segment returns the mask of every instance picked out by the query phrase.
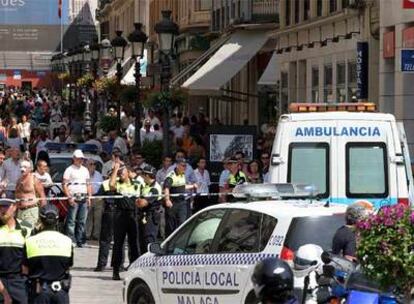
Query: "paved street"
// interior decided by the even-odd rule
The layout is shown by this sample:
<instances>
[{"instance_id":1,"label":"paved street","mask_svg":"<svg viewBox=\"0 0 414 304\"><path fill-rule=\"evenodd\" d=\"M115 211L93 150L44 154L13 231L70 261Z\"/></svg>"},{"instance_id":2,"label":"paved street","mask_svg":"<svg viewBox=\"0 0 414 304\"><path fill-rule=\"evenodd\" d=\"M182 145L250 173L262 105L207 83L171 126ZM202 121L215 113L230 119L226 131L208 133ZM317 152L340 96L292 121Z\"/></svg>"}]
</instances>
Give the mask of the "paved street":
<instances>
[{"instance_id":1,"label":"paved street","mask_svg":"<svg viewBox=\"0 0 414 304\"><path fill-rule=\"evenodd\" d=\"M93 272L93 269L96 265L98 250L97 246L89 246L86 248L76 248L75 253L75 263L71 272L73 276L73 282L70 295L71 304L115 304L122 303L122 281L112 281L111 278L112 275L111 268L102 273Z\"/></svg>"}]
</instances>

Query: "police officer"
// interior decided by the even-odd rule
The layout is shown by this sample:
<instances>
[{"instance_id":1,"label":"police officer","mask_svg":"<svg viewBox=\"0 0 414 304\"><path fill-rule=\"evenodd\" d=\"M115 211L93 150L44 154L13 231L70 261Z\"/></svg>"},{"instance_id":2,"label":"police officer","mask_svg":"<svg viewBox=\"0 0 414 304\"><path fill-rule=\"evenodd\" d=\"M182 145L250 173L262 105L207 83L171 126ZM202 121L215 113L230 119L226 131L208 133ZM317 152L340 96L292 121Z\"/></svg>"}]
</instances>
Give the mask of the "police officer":
<instances>
[{"instance_id":1,"label":"police officer","mask_svg":"<svg viewBox=\"0 0 414 304\"><path fill-rule=\"evenodd\" d=\"M299 304L293 293L294 289L294 275L289 265L285 262L277 258L268 258L263 260L256 265L251 278L256 296L262 304Z\"/></svg>"},{"instance_id":2,"label":"police officer","mask_svg":"<svg viewBox=\"0 0 414 304\"><path fill-rule=\"evenodd\" d=\"M56 231L59 213L56 207L52 203L42 207L40 211L40 219L42 227L41 232L27 239L25 249L25 264L28 269L28 275L30 282L30 303L35 304L47 304L51 303L60 304L64 304L69 303L70 276L69 270L73 263L73 251L72 240L68 237Z\"/></svg>"},{"instance_id":3,"label":"police officer","mask_svg":"<svg viewBox=\"0 0 414 304\"><path fill-rule=\"evenodd\" d=\"M139 227L140 253L143 254L147 252L148 244L155 242L159 231L159 226L161 214L162 187L155 181L157 170L151 166L146 165L143 169L143 178L145 183L141 193L141 198L136 201L137 206L140 210L139 215Z\"/></svg>"},{"instance_id":4,"label":"police officer","mask_svg":"<svg viewBox=\"0 0 414 304\"><path fill-rule=\"evenodd\" d=\"M228 160L230 174L229 174L225 188L227 193L231 193L236 186L244 183L248 180L247 179L246 175L240 170L240 167L237 159L233 157ZM234 197L230 194L227 199L229 201L233 201Z\"/></svg>"},{"instance_id":5,"label":"police officer","mask_svg":"<svg viewBox=\"0 0 414 304\"><path fill-rule=\"evenodd\" d=\"M114 236L113 257L112 261L113 265L113 280L121 280L119 273L123 260L123 245L127 234L130 253L129 258L131 263L138 258L139 254L138 249L138 234L137 215L135 203L136 199L140 196L142 185L135 180L132 180L130 176L130 170L124 165L120 161L116 161L110 179L110 189L123 197L115 200L114 227Z\"/></svg>"},{"instance_id":6,"label":"police officer","mask_svg":"<svg viewBox=\"0 0 414 304\"><path fill-rule=\"evenodd\" d=\"M13 302L16 303L24 304L28 303L28 299L26 287L26 280L22 273L22 269L24 254L24 247L26 239L31 234L30 224L20 221L16 219L17 206L15 200L5 199L0 199L0 218L1 222L0 231L0 280L9 294ZM0 298L0 303L4 302Z\"/></svg>"},{"instance_id":7,"label":"police officer","mask_svg":"<svg viewBox=\"0 0 414 304\"><path fill-rule=\"evenodd\" d=\"M101 220L102 225L101 226L99 241L99 248L97 265L94 271L97 272L103 272L107 264L111 243L113 239L113 224L115 208L115 203L114 199L110 198L106 198L104 201L104 206L102 215ZM100 195L105 195L110 196L116 193L110 189L110 179L106 179L102 184L100 189L97 194ZM112 174L112 170L108 173Z\"/></svg>"},{"instance_id":8,"label":"police officer","mask_svg":"<svg viewBox=\"0 0 414 304\"><path fill-rule=\"evenodd\" d=\"M187 163L185 159L178 159L176 165L175 169L168 174L164 182L164 190L165 200L164 202L166 210L165 213L166 227L165 231L167 237L187 219L189 215L188 210L189 210L188 203L185 198L185 190L197 189L197 184L186 184L186 178L185 174ZM176 195L178 194L184 194L182 195Z\"/></svg>"}]
</instances>

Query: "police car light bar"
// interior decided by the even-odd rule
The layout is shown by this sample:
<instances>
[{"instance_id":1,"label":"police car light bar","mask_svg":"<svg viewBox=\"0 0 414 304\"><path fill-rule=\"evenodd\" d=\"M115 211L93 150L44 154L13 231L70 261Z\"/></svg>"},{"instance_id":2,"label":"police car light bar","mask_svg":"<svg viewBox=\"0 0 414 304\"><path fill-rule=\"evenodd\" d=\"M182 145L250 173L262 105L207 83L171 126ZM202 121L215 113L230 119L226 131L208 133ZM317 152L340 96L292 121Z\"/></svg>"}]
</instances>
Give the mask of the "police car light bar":
<instances>
[{"instance_id":1,"label":"police car light bar","mask_svg":"<svg viewBox=\"0 0 414 304\"><path fill-rule=\"evenodd\" d=\"M232 190L232 195L237 198L253 198L264 199L271 198L275 199L304 198L313 198L319 193L316 187L312 185L298 184L286 183L264 184L250 184L246 183L244 184L238 185Z\"/></svg>"},{"instance_id":2,"label":"police car light bar","mask_svg":"<svg viewBox=\"0 0 414 304\"><path fill-rule=\"evenodd\" d=\"M76 150L74 149L79 149L83 151L85 153L90 153L95 154L98 152L98 148L96 145L90 144L86 144L66 143L62 143L48 142L45 146L46 150L50 152L70 152Z\"/></svg>"},{"instance_id":3,"label":"police car light bar","mask_svg":"<svg viewBox=\"0 0 414 304\"><path fill-rule=\"evenodd\" d=\"M333 104L329 103L291 103L288 110L292 113L305 112L325 112L336 111L359 112L376 112L376 106L374 103L370 103L335 103Z\"/></svg>"}]
</instances>

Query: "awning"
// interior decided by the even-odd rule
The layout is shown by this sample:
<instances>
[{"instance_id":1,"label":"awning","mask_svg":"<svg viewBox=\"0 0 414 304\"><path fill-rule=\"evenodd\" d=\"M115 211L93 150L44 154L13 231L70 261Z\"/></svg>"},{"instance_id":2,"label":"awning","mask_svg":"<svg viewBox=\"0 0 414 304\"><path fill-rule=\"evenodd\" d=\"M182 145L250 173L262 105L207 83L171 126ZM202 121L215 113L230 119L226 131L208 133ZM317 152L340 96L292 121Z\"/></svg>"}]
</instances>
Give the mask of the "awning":
<instances>
[{"instance_id":1,"label":"awning","mask_svg":"<svg viewBox=\"0 0 414 304\"><path fill-rule=\"evenodd\" d=\"M181 86L188 89L190 95L221 95L220 89L236 75L251 59L261 49L268 39L268 37L265 31L239 31L234 33L230 39L194 74Z\"/></svg>"},{"instance_id":2,"label":"awning","mask_svg":"<svg viewBox=\"0 0 414 304\"><path fill-rule=\"evenodd\" d=\"M123 78L121 82L121 84L126 85L135 85L135 63L133 63ZM147 73L147 65L148 61L147 54L147 50L144 50L144 56L140 61L140 69L141 75L142 77L146 77Z\"/></svg>"},{"instance_id":3,"label":"awning","mask_svg":"<svg viewBox=\"0 0 414 304\"><path fill-rule=\"evenodd\" d=\"M268 63L267 67L258 81L258 85L266 85L275 86L277 83L277 71L276 73L277 65L277 55L275 51Z\"/></svg>"}]
</instances>

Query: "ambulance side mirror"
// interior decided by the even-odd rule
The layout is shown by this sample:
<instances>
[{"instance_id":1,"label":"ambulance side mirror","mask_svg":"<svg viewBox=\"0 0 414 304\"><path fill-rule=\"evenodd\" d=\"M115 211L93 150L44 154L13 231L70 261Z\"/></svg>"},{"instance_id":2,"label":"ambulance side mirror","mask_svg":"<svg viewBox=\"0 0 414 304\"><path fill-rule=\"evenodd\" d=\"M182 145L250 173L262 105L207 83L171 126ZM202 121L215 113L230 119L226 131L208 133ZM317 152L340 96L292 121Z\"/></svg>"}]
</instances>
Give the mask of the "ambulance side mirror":
<instances>
[{"instance_id":1,"label":"ambulance side mirror","mask_svg":"<svg viewBox=\"0 0 414 304\"><path fill-rule=\"evenodd\" d=\"M271 165L273 166L277 166L283 163L283 161L282 157L278 154L272 154L271 159Z\"/></svg>"},{"instance_id":2,"label":"ambulance side mirror","mask_svg":"<svg viewBox=\"0 0 414 304\"><path fill-rule=\"evenodd\" d=\"M149 252L154 254L158 256L164 254L164 252L163 248L162 248L160 243L156 242L154 243L150 243L148 246L148 250Z\"/></svg>"}]
</instances>

